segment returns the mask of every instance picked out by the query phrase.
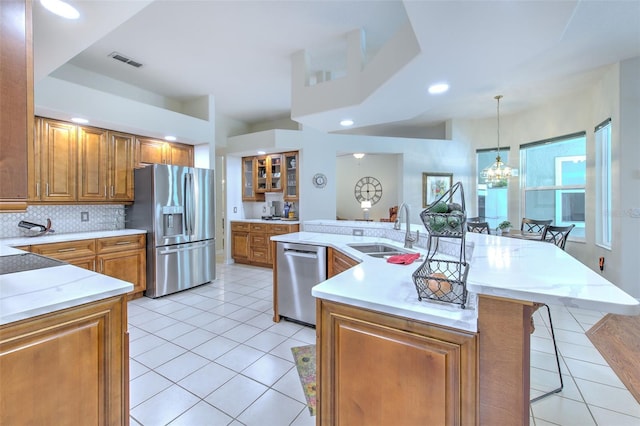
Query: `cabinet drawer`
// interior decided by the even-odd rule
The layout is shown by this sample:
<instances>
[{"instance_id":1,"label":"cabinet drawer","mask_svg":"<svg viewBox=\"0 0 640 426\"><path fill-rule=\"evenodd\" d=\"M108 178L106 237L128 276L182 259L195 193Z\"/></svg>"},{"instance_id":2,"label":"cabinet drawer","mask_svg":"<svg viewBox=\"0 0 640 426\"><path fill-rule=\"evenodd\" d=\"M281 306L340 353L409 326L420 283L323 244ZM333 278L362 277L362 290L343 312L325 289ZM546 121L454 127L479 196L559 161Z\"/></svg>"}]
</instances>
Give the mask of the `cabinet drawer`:
<instances>
[{"instance_id":1,"label":"cabinet drawer","mask_svg":"<svg viewBox=\"0 0 640 426\"><path fill-rule=\"evenodd\" d=\"M271 230L272 234L285 234L293 232L297 232L297 225L284 225L280 224L282 225L272 225Z\"/></svg>"},{"instance_id":2,"label":"cabinet drawer","mask_svg":"<svg viewBox=\"0 0 640 426\"><path fill-rule=\"evenodd\" d=\"M31 252L45 256L61 260L66 260L75 258L91 256L95 254L95 239L89 239L87 240L80 240L65 242L35 245L31 245Z\"/></svg>"},{"instance_id":3,"label":"cabinet drawer","mask_svg":"<svg viewBox=\"0 0 640 426\"><path fill-rule=\"evenodd\" d=\"M249 223L243 222L231 222L231 230L234 231L244 231L249 232L251 228Z\"/></svg>"},{"instance_id":4,"label":"cabinet drawer","mask_svg":"<svg viewBox=\"0 0 640 426\"><path fill-rule=\"evenodd\" d=\"M251 232L266 232L270 227L271 226L266 224L260 223L251 223Z\"/></svg>"},{"instance_id":5,"label":"cabinet drawer","mask_svg":"<svg viewBox=\"0 0 640 426\"><path fill-rule=\"evenodd\" d=\"M264 247L262 248L252 248L251 251L251 260L255 262L262 263L270 263L269 252L268 247Z\"/></svg>"},{"instance_id":6,"label":"cabinet drawer","mask_svg":"<svg viewBox=\"0 0 640 426\"><path fill-rule=\"evenodd\" d=\"M126 250L142 248L145 246L145 234L137 234L135 235L129 235L97 239L97 253L101 254L104 253L116 252Z\"/></svg>"},{"instance_id":7,"label":"cabinet drawer","mask_svg":"<svg viewBox=\"0 0 640 426\"><path fill-rule=\"evenodd\" d=\"M252 248L257 247L267 247L269 240L266 234L250 234L250 245Z\"/></svg>"}]
</instances>

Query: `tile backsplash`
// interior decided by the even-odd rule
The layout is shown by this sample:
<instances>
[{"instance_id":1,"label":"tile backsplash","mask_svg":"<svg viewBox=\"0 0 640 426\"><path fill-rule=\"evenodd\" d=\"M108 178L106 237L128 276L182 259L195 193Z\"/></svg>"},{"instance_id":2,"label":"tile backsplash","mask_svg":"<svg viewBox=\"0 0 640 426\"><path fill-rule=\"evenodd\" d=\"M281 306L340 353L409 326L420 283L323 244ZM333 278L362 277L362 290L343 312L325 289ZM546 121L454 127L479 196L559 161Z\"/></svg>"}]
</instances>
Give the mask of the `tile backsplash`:
<instances>
[{"instance_id":1,"label":"tile backsplash","mask_svg":"<svg viewBox=\"0 0 640 426\"><path fill-rule=\"evenodd\" d=\"M18 227L18 223L22 220L45 225L48 218L52 220L52 229L57 233L68 233L125 229L125 212L124 205L34 205L28 207L27 212L11 213L0 213L0 238L7 238L22 237L27 235L30 231ZM83 217L88 217L88 221L82 221Z\"/></svg>"}]
</instances>

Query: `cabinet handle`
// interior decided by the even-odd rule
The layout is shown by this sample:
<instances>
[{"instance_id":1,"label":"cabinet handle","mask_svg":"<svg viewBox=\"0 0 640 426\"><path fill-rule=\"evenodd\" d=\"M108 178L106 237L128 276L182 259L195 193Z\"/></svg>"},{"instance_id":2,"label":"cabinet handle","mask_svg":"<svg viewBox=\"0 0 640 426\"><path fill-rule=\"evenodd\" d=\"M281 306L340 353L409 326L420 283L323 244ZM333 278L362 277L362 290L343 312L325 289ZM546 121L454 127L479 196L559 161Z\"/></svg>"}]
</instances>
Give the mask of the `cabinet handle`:
<instances>
[{"instance_id":1,"label":"cabinet handle","mask_svg":"<svg viewBox=\"0 0 640 426\"><path fill-rule=\"evenodd\" d=\"M100 272L102 273L104 270L104 259L100 259Z\"/></svg>"},{"instance_id":2,"label":"cabinet handle","mask_svg":"<svg viewBox=\"0 0 640 426\"><path fill-rule=\"evenodd\" d=\"M113 197L114 195L114 186L111 186L110 188L111 192L110 190L110 196Z\"/></svg>"},{"instance_id":3,"label":"cabinet handle","mask_svg":"<svg viewBox=\"0 0 640 426\"><path fill-rule=\"evenodd\" d=\"M106 198L107 194L107 185L104 185L104 195Z\"/></svg>"},{"instance_id":4,"label":"cabinet handle","mask_svg":"<svg viewBox=\"0 0 640 426\"><path fill-rule=\"evenodd\" d=\"M59 249L56 251L60 253L63 252L69 252L74 251L77 249L73 247L71 248Z\"/></svg>"},{"instance_id":5,"label":"cabinet handle","mask_svg":"<svg viewBox=\"0 0 640 426\"><path fill-rule=\"evenodd\" d=\"M45 195L48 196L49 196L49 184L47 181L46 186L46 191Z\"/></svg>"},{"instance_id":6,"label":"cabinet handle","mask_svg":"<svg viewBox=\"0 0 640 426\"><path fill-rule=\"evenodd\" d=\"M36 183L36 197L40 197L40 183Z\"/></svg>"},{"instance_id":7,"label":"cabinet handle","mask_svg":"<svg viewBox=\"0 0 640 426\"><path fill-rule=\"evenodd\" d=\"M119 241L118 243L117 241L115 245L124 245L133 244L133 242L131 241Z\"/></svg>"}]
</instances>

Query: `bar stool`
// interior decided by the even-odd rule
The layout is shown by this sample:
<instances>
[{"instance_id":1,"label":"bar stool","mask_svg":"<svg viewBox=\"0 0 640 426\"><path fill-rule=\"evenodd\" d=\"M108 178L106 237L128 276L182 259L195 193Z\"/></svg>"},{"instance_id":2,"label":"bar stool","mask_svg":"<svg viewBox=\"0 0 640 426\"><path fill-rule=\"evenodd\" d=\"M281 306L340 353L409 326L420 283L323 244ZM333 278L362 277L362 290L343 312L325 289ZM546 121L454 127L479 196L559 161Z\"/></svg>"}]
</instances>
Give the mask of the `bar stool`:
<instances>
[{"instance_id":1,"label":"bar stool","mask_svg":"<svg viewBox=\"0 0 640 426\"><path fill-rule=\"evenodd\" d=\"M549 242L554 244L564 251L567 238L569 234L575 225L566 226L564 227L554 226L547 224L542 231L542 241ZM561 373L560 361L550 310L549 306L546 304L536 304L537 307L544 306L547 310L550 329L555 352L556 360L560 382L560 387L545 393L531 400L530 402L534 402L551 394L560 392L563 388L563 381Z\"/></svg>"},{"instance_id":2,"label":"bar stool","mask_svg":"<svg viewBox=\"0 0 640 426\"><path fill-rule=\"evenodd\" d=\"M467 221L467 231L469 232L490 234L490 230L488 222L479 222Z\"/></svg>"},{"instance_id":3,"label":"bar stool","mask_svg":"<svg viewBox=\"0 0 640 426\"><path fill-rule=\"evenodd\" d=\"M541 234L543 231L545 226L552 224L552 220L540 220L525 218L523 218L521 222L521 226L520 230L523 232L537 233Z\"/></svg>"}]
</instances>

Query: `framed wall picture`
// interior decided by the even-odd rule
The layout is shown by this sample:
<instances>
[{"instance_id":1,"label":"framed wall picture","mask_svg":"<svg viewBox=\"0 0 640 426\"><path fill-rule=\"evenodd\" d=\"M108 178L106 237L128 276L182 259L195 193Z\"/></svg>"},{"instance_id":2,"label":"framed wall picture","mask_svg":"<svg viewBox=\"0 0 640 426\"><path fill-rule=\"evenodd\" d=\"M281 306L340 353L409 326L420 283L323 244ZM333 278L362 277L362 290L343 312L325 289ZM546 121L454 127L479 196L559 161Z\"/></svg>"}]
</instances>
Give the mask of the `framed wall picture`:
<instances>
[{"instance_id":1,"label":"framed wall picture","mask_svg":"<svg viewBox=\"0 0 640 426\"><path fill-rule=\"evenodd\" d=\"M440 173L424 172L422 181L423 183L423 208L425 208L436 200L452 187L453 181L453 173Z\"/></svg>"}]
</instances>

